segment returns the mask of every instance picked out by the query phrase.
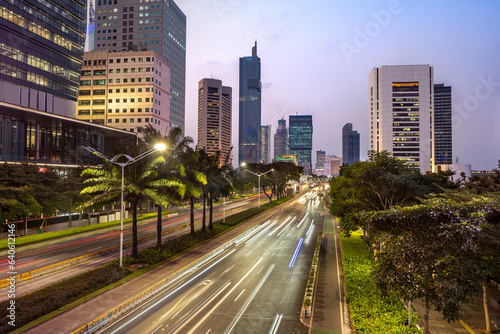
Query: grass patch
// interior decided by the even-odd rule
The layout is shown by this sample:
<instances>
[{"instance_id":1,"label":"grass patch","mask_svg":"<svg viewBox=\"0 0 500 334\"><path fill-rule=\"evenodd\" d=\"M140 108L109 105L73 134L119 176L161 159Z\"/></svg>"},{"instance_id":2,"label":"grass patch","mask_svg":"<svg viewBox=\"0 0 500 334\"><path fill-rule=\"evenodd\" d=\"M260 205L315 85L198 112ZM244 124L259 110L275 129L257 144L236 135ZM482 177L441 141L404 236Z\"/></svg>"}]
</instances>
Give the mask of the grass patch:
<instances>
[{"instance_id":1,"label":"grass patch","mask_svg":"<svg viewBox=\"0 0 500 334\"><path fill-rule=\"evenodd\" d=\"M20 246L64 237L96 230L120 225L121 224L120 220L119 220L109 222L96 224L87 226L71 228L67 230L61 231L48 232L41 234L25 236L16 238L16 247ZM138 217L138 221L157 217L157 213L148 213ZM2 239L0 242L0 250L8 249L7 239ZM131 223L133 218L124 219L124 224ZM163 211L162 215L170 214L174 211Z\"/></svg>"},{"instance_id":2,"label":"grass patch","mask_svg":"<svg viewBox=\"0 0 500 334\"><path fill-rule=\"evenodd\" d=\"M419 317L414 312L412 315L412 328L407 328L408 313L402 302L392 297L382 295L379 291L376 286L374 274L374 261L365 244L361 237L361 232L355 232L349 237L342 236L341 241L342 245L346 292L351 314L352 326L352 330L359 334L414 333L422 333L414 327Z\"/></svg>"}]
</instances>

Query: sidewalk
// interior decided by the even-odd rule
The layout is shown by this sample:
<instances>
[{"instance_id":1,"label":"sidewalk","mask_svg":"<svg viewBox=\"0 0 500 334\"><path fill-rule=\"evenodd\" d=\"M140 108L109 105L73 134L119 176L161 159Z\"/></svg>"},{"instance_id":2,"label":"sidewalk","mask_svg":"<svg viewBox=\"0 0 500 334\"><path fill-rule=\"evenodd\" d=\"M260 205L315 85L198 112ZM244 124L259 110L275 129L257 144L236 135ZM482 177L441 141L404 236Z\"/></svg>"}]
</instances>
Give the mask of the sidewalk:
<instances>
[{"instance_id":1,"label":"sidewalk","mask_svg":"<svg viewBox=\"0 0 500 334\"><path fill-rule=\"evenodd\" d=\"M462 314L462 321L452 322L448 323L439 312L431 309L429 313L429 330L431 334L471 333L485 333L486 326L484 309L482 296L474 298L474 302L463 306L464 310ZM494 282L490 282L487 288L490 323L492 333L500 333L500 291ZM423 319L424 312L424 308L421 301L412 302L413 307L417 312L420 318Z\"/></svg>"}]
</instances>

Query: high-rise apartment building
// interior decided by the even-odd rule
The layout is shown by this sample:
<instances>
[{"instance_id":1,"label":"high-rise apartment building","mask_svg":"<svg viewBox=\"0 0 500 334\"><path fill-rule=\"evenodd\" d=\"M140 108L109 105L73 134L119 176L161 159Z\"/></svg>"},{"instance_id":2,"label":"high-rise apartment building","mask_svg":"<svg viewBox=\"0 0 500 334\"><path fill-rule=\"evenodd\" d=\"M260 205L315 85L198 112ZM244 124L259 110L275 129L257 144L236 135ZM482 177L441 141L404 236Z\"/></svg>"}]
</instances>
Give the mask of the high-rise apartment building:
<instances>
[{"instance_id":1,"label":"high-rise apartment building","mask_svg":"<svg viewBox=\"0 0 500 334\"><path fill-rule=\"evenodd\" d=\"M276 130L276 133L274 137L274 159L276 160L278 156L288 155L289 154L288 143L288 130L286 125L286 121L285 119L282 119L278 120L278 126Z\"/></svg>"},{"instance_id":2,"label":"high-rise apartment building","mask_svg":"<svg viewBox=\"0 0 500 334\"><path fill-rule=\"evenodd\" d=\"M0 160L7 162L19 162L26 161L63 169L98 163L102 160L81 149L82 145L91 146L103 152L111 141L127 138L135 138L133 134L76 120L75 116L78 90L85 41L87 6L86 0L70 0L62 2L54 2L28 0L24 1L5 1L0 3L0 80Z\"/></svg>"},{"instance_id":3,"label":"high-rise apartment building","mask_svg":"<svg viewBox=\"0 0 500 334\"><path fill-rule=\"evenodd\" d=\"M163 136L168 135L170 115L170 65L153 51L117 52L94 51L85 53L81 75L77 112L77 118L101 125L105 125L133 132L140 132L149 124Z\"/></svg>"},{"instance_id":4,"label":"high-rise apartment building","mask_svg":"<svg viewBox=\"0 0 500 334\"><path fill-rule=\"evenodd\" d=\"M185 78L186 56L186 17L173 0L165 1L152 0L148 1L138 0L97 0L96 11L96 20L94 50L109 51L148 50L157 52L171 66L170 107L170 122L169 127L180 127L185 130Z\"/></svg>"},{"instance_id":5,"label":"high-rise apartment building","mask_svg":"<svg viewBox=\"0 0 500 334\"><path fill-rule=\"evenodd\" d=\"M260 160L260 154L261 106L261 64L260 59L257 55L257 41L252 49L252 56L241 57L239 64L239 154L239 165L243 162L258 163Z\"/></svg>"},{"instance_id":6,"label":"high-rise apartment building","mask_svg":"<svg viewBox=\"0 0 500 334\"><path fill-rule=\"evenodd\" d=\"M208 154L214 155L220 150L220 165L231 164L231 118L232 88L223 86L221 80L205 78L199 81L198 94L198 148L205 148Z\"/></svg>"},{"instance_id":7,"label":"high-rise apartment building","mask_svg":"<svg viewBox=\"0 0 500 334\"><path fill-rule=\"evenodd\" d=\"M452 91L451 86L444 86L444 84L435 84L434 87L434 165L441 165L445 164L449 165L453 164L452 141Z\"/></svg>"},{"instance_id":8,"label":"high-rise apartment building","mask_svg":"<svg viewBox=\"0 0 500 334\"><path fill-rule=\"evenodd\" d=\"M289 142L290 154L296 155L299 166L304 166L304 174L311 174L312 163L311 151L312 153L312 138L313 132L312 115L289 115Z\"/></svg>"},{"instance_id":9,"label":"high-rise apartment building","mask_svg":"<svg viewBox=\"0 0 500 334\"><path fill-rule=\"evenodd\" d=\"M432 171L433 159L433 110L434 84L433 67L426 65L399 65L395 66L384 66L373 69L369 76L369 88L370 150L379 151L388 151L395 157L399 158L416 167L422 172Z\"/></svg>"},{"instance_id":10,"label":"high-rise apartment building","mask_svg":"<svg viewBox=\"0 0 500 334\"><path fill-rule=\"evenodd\" d=\"M352 130L352 123L346 123L342 130L342 159L344 164L352 165L355 162L360 160L360 150L359 145L360 141L360 137L358 132Z\"/></svg>"},{"instance_id":11,"label":"high-rise apartment building","mask_svg":"<svg viewBox=\"0 0 500 334\"><path fill-rule=\"evenodd\" d=\"M267 164L271 162L271 125L265 125L261 126L261 153L260 162L264 164Z\"/></svg>"},{"instance_id":12,"label":"high-rise apartment building","mask_svg":"<svg viewBox=\"0 0 500 334\"><path fill-rule=\"evenodd\" d=\"M336 155L327 155L326 157L325 155L324 170L324 175L329 176L334 176L339 174L342 163L342 159L339 157L334 156Z\"/></svg>"}]
</instances>

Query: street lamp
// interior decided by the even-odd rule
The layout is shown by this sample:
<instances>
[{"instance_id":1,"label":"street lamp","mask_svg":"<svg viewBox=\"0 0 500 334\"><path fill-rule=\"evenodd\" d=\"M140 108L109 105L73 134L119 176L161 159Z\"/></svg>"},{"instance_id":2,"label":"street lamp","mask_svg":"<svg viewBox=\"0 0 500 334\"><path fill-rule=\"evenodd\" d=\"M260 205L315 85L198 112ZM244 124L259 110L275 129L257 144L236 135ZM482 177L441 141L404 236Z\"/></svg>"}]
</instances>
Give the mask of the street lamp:
<instances>
[{"instance_id":1,"label":"street lamp","mask_svg":"<svg viewBox=\"0 0 500 334\"><path fill-rule=\"evenodd\" d=\"M120 240L120 257L119 266L122 267L123 249L123 227L124 205L124 167L132 164L148 156L157 151L162 151L166 149L166 145L162 143L157 144L151 149L141 154L134 158L128 155L124 154L119 154L111 158L107 156L93 148L89 146L81 146L82 148L103 159L116 165L120 166L122 171L121 176L121 206L120 219L121 223ZM117 162L121 157L125 157L128 160L124 162Z\"/></svg>"},{"instance_id":2,"label":"street lamp","mask_svg":"<svg viewBox=\"0 0 500 334\"><path fill-rule=\"evenodd\" d=\"M256 173L249 170L245 170L257 176L258 176L258 186L259 190L258 194L259 202L259 209L260 207L260 196L261 198L260 190L261 192L260 185L260 178L261 176L266 174L274 170L275 169L271 169L263 173Z\"/></svg>"}]
</instances>

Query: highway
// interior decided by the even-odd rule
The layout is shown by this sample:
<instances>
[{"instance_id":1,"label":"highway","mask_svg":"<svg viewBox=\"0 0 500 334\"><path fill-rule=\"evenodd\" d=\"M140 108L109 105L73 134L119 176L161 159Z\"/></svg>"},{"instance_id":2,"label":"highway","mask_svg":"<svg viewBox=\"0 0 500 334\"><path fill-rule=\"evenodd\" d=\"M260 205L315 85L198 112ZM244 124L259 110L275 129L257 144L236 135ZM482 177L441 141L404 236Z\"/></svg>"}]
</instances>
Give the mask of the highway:
<instances>
[{"instance_id":1,"label":"highway","mask_svg":"<svg viewBox=\"0 0 500 334\"><path fill-rule=\"evenodd\" d=\"M309 329L300 322L299 316L318 234L323 228L322 207L314 192L310 192L310 197L302 196L284 211L269 220L262 223L234 246L209 259L170 284L163 291L103 329L100 333L226 333L308 333Z\"/></svg>"},{"instance_id":2,"label":"highway","mask_svg":"<svg viewBox=\"0 0 500 334\"><path fill-rule=\"evenodd\" d=\"M17 274L25 273L94 252L118 245L119 241L120 231L118 226L118 230L103 233L95 232L97 234L58 243L42 246L38 248L26 250L20 247L16 253L16 268ZM237 200L230 203L226 203L226 216L257 204L257 195L243 200ZM156 218L138 222L138 239L150 235L156 235ZM185 212L175 217L163 219L163 230L189 223L189 212ZM0 258L0 280L8 277L9 265L6 250ZM132 224L126 224L124 227L124 243L132 240ZM222 218L222 206L214 206L214 221ZM202 216L202 211L198 209L195 213L195 220L201 220ZM207 209L207 226L208 224L208 207ZM162 238L168 238L168 235Z\"/></svg>"}]
</instances>

